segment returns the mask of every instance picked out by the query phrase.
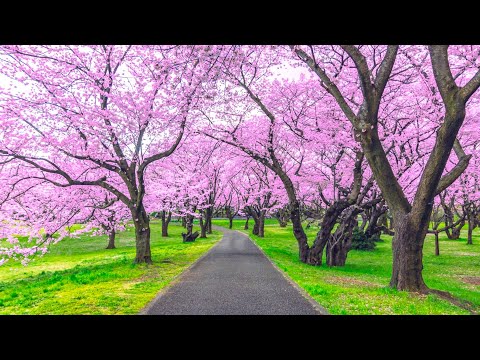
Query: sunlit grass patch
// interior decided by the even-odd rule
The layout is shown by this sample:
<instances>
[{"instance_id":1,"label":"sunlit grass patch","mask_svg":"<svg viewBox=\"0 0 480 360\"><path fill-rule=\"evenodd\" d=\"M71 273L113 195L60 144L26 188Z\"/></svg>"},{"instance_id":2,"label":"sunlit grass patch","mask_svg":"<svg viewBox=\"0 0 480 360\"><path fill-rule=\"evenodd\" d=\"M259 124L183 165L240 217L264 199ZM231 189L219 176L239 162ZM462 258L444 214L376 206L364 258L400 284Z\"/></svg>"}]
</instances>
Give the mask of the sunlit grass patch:
<instances>
[{"instance_id":1,"label":"sunlit grass patch","mask_svg":"<svg viewBox=\"0 0 480 360\"><path fill-rule=\"evenodd\" d=\"M161 238L161 224L152 221L152 237L151 242L153 265L133 264L135 253L134 231L130 228L116 236L116 249L104 250L107 243L106 236L91 237L84 235L77 239L66 239L51 247L51 252L41 258L37 258L25 267L18 263L9 262L0 268L0 314L135 314L142 308L164 287L215 244L222 236L220 232L215 232L206 239L198 239L193 243L183 243L180 233L185 230L174 223L169 226L169 238Z\"/></svg>"}]
</instances>

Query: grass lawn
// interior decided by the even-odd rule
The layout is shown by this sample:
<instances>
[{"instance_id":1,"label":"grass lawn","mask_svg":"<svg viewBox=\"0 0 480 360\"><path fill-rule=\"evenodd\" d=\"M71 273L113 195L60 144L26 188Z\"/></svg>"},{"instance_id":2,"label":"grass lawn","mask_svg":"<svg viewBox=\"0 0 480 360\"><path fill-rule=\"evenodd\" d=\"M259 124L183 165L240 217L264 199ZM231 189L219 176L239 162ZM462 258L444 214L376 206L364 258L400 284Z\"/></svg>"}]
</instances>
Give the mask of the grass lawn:
<instances>
[{"instance_id":1,"label":"grass lawn","mask_svg":"<svg viewBox=\"0 0 480 360\"><path fill-rule=\"evenodd\" d=\"M66 239L51 247L51 251L43 257L37 258L25 267L18 262L10 261L0 267L0 314L136 314L164 287L215 244L222 237L221 233L216 231L206 239L198 239L193 243L182 243L181 232L185 230L176 223L170 223L168 238L161 238L161 222L151 221L151 245L153 265L133 265L135 253L134 228L129 228L124 232L116 234L116 249L106 250L107 236L90 237L85 235L77 239Z\"/></svg>"},{"instance_id":2,"label":"grass lawn","mask_svg":"<svg viewBox=\"0 0 480 360\"><path fill-rule=\"evenodd\" d=\"M383 242L378 242L376 250L369 252L353 250L349 252L346 267L330 268L325 265L315 267L301 263L298 259L298 247L290 226L281 229L275 219L267 219L265 227L265 238L260 238L251 234L254 222L250 220L250 230L243 230L245 220L234 220L234 229L244 231L262 248L269 258L293 280L332 314L469 314L469 312L433 295L421 295L395 290L388 287L392 264L391 237L382 235ZM475 311L480 312L480 231L475 231L472 245L466 245L466 230L462 230L462 237L458 240L447 240L445 233L440 236L440 256L434 256L434 235L428 235L424 249L424 280L430 288L447 291L457 298L473 303ZM312 227L306 231L310 242L314 239L317 229ZM228 220L213 220L216 225L228 227Z\"/></svg>"}]
</instances>

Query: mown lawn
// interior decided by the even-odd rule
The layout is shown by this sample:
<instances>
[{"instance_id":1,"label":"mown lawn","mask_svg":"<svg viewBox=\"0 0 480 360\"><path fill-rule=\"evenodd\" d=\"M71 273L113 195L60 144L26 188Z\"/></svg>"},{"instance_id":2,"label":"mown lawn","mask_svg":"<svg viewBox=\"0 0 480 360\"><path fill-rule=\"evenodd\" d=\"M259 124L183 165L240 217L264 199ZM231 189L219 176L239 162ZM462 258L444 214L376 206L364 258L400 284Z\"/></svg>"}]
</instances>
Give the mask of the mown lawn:
<instances>
[{"instance_id":1,"label":"mown lawn","mask_svg":"<svg viewBox=\"0 0 480 360\"><path fill-rule=\"evenodd\" d=\"M298 248L290 226L280 229L275 219L268 219L265 228L265 239L252 235L253 221L250 221L250 231L243 230L245 220L234 220L234 229L246 232L264 251L271 260L320 304L333 314L469 314L469 312L433 295L421 295L395 290L388 287L391 274L392 256L390 236L382 236L383 242L377 243L377 249L371 252L357 251L353 250L349 253L346 266L341 268L330 268L325 265L314 267L301 263L298 259ZM461 240L448 240L443 233L440 238L440 256L434 256L434 235L427 235L424 251L424 279L430 288L447 291L460 300L465 300L474 304L474 310L480 313L480 231L476 231L472 245L466 245L466 230L462 230ZM312 227L307 232L309 239L313 242L317 229ZM213 220L216 225L228 227L228 220Z\"/></svg>"},{"instance_id":2,"label":"mown lawn","mask_svg":"<svg viewBox=\"0 0 480 360\"><path fill-rule=\"evenodd\" d=\"M153 265L133 265L135 253L134 229L129 227L125 232L117 234L116 243L117 249L105 250L107 242L106 236L83 236L78 239L66 239L51 247L51 251L43 257L37 258L26 267L17 262L11 261L0 267L0 314L136 314L164 287L215 244L222 236L220 232L215 232L206 239L198 239L193 243L182 243L181 232L185 230L173 222L169 227L169 238L161 238L161 224L153 220L152 225L151 245Z\"/></svg>"}]
</instances>

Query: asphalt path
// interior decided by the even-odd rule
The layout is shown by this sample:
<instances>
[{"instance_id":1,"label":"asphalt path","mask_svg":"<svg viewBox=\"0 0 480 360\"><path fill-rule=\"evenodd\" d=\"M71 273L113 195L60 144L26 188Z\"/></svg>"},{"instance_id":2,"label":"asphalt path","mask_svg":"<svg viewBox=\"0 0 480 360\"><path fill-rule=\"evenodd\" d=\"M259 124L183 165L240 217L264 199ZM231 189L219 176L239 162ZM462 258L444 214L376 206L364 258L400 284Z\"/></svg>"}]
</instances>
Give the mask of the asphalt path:
<instances>
[{"instance_id":1,"label":"asphalt path","mask_svg":"<svg viewBox=\"0 0 480 360\"><path fill-rule=\"evenodd\" d=\"M141 313L152 315L251 315L318 315L326 312L290 281L285 278L245 234L220 227L214 228L224 233L222 240L218 243L203 257L182 275L174 285L161 292Z\"/></svg>"}]
</instances>

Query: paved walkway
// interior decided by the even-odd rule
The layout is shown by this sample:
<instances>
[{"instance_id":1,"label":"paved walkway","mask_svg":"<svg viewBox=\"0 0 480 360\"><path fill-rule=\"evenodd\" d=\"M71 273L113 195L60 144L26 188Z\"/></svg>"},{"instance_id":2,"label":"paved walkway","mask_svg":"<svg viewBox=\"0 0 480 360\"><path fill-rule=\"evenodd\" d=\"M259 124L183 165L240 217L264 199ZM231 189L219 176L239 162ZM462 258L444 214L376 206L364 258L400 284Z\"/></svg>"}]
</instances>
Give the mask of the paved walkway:
<instances>
[{"instance_id":1,"label":"paved walkway","mask_svg":"<svg viewBox=\"0 0 480 360\"><path fill-rule=\"evenodd\" d=\"M245 234L218 227L214 228L225 233L223 239L211 249L209 253L183 274L177 283L156 297L141 313L146 314L213 314L217 315L282 314L314 315L321 313L312 304L312 300L307 300L270 262Z\"/></svg>"}]
</instances>

